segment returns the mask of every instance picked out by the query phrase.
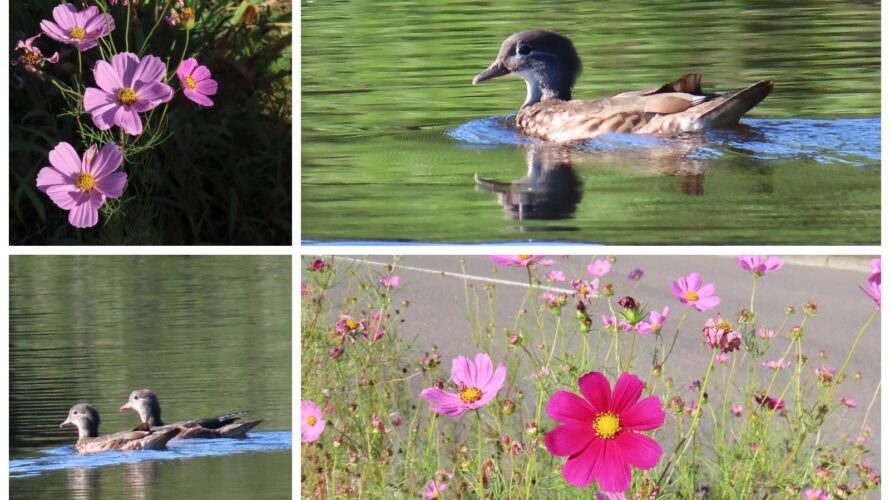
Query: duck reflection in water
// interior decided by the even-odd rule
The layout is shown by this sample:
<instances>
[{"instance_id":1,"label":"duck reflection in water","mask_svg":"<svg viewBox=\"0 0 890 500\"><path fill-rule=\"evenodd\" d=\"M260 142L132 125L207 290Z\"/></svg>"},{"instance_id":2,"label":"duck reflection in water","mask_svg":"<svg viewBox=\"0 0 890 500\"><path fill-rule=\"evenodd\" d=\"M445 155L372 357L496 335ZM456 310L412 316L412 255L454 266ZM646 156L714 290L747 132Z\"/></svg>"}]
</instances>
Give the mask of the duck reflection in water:
<instances>
[{"instance_id":1,"label":"duck reflection in water","mask_svg":"<svg viewBox=\"0 0 890 500\"><path fill-rule=\"evenodd\" d=\"M586 169L610 170L630 175L649 176L674 176L682 179L677 185L678 192L691 196L704 195L705 160L694 157L693 153L705 146L705 137L698 132L668 138L660 137L649 142L617 145L600 140L595 143L562 144L544 143L526 145L527 171L525 176L510 183L482 177L478 173L475 177L477 189L495 193L509 220L558 220L573 218L584 193L583 182L576 169L576 165Z\"/></svg>"},{"instance_id":2,"label":"duck reflection in water","mask_svg":"<svg viewBox=\"0 0 890 500\"><path fill-rule=\"evenodd\" d=\"M67 481L69 498L73 500L91 500L100 498L119 497L131 500L140 500L157 497L152 490L152 486L156 484L158 463L153 461L140 461L125 464L121 470L114 468L92 467L85 468L77 467L67 469ZM110 477L106 477L106 482L101 481L103 474ZM103 483L106 488L103 492Z\"/></svg>"}]
</instances>

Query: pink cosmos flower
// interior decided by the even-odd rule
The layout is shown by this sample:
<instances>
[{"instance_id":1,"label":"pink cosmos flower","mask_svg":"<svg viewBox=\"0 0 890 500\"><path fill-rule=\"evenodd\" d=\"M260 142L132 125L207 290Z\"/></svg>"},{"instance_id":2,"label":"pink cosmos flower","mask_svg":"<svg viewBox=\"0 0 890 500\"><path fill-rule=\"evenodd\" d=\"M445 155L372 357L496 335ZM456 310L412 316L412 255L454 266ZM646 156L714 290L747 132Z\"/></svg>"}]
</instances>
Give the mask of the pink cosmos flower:
<instances>
[{"instance_id":1,"label":"pink cosmos flower","mask_svg":"<svg viewBox=\"0 0 890 500\"><path fill-rule=\"evenodd\" d=\"M827 384L833 381L834 376L837 370L833 367L829 365L825 364L820 367L815 369L815 373L819 382L822 384Z\"/></svg>"},{"instance_id":2,"label":"pink cosmos flower","mask_svg":"<svg viewBox=\"0 0 890 500\"><path fill-rule=\"evenodd\" d=\"M702 286L702 281L699 273L694 272L686 277L681 277L675 282L671 282L671 288L672 294L680 300L680 302L688 307L693 307L698 311L703 312L714 308L719 304L721 300L718 296L714 295L715 288L713 284L709 283Z\"/></svg>"},{"instance_id":3,"label":"pink cosmos flower","mask_svg":"<svg viewBox=\"0 0 890 500\"><path fill-rule=\"evenodd\" d=\"M611 263L606 259L596 259L593 264L587 266L587 272L593 276L602 277L611 271Z\"/></svg>"},{"instance_id":4,"label":"pink cosmos flower","mask_svg":"<svg viewBox=\"0 0 890 500\"><path fill-rule=\"evenodd\" d=\"M727 364L728 362L732 360L732 355L728 353L721 353L717 355L716 360L719 363L723 365Z\"/></svg>"},{"instance_id":5,"label":"pink cosmos flower","mask_svg":"<svg viewBox=\"0 0 890 500\"><path fill-rule=\"evenodd\" d=\"M641 321L636 325L638 333L643 334L659 333L667 318L669 311L669 307L665 306L662 312L660 313L654 310L649 313L648 319Z\"/></svg>"},{"instance_id":6,"label":"pink cosmos flower","mask_svg":"<svg viewBox=\"0 0 890 500\"><path fill-rule=\"evenodd\" d=\"M644 272L641 268L637 268L633 270L627 275L627 279L631 281L639 281L644 276Z\"/></svg>"},{"instance_id":7,"label":"pink cosmos flower","mask_svg":"<svg viewBox=\"0 0 890 500\"><path fill-rule=\"evenodd\" d=\"M739 348L741 341L741 336L739 332L734 330L731 324L727 321L723 320L719 312L715 317L708 319L705 326L702 331L707 345L711 348L719 348L721 352L726 353L730 352Z\"/></svg>"},{"instance_id":8,"label":"pink cosmos flower","mask_svg":"<svg viewBox=\"0 0 890 500\"><path fill-rule=\"evenodd\" d=\"M420 491L419 495L426 500L438 499L442 493L447 489L447 481L452 477L452 473L446 473L441 475L441 479L434 479L429 481L426 485L423 490Z\"/></svg>"},{"instance_id":9,"label":"pink cosmos flower","mask_svg":"<svg viewBox=\"0 0 890 500\"><path fill-rule=\"evenodd\" d=\"M385 276L380 279L380 283L384 288L389 289L393 289L397 288L400 284L400 276Z\"/></svg>"},{"instance_id":10,"label":"pink cosmos flower","mask_svg":"<svg viewBox=\"0 0 890 500\"><path fill-rule=\"evenodd\" d=\"M73 227L82 228L95 226L98 222L98 210L105 202L107 198L117 198L121 196L127 181L127 173L115 172L124 159L116 143L105 144L100 151L95 144L86 150L82 159L70 144L61 141L49 154L50 165L41 169L38 174L36 182L38 189L47 194L58 207L69 211L68 221Z\"/></svg>"},{"instance_id":11,"label":"pink cosmos flower","mask_svg":"<svg viewBox=\"0 0 890 500\"><path fill-rule=\"evenodd\" d=\"M859 406L857 402L854 399L846 397L842 397L841 402L846 406L850 408L856 408Z\"/></svg>"},{"instance_id":12,"label":"pink cosmos flower","mask_svg":"<svg viewBox=\"0 0 890 500\"><path fill-rule=\"evenodd\" d=\"M496 264L503 267L510 267L514 266L519 267L527 267L532 263L538 260L543 256L539 255L531 255L527 254L525 255L496 255L490 256L490 260Z\"/></svg>"},{"instance_id":13,"label":"pink cosmos flower","mask_svg":"<svg viewBox=\"0 0 890 500\"><path fill-rule=\"evenodd\" d=\"M84 92L84 110L92 115L93 123L101 130L108 130L114 125L121 127L127 134L138 135L142 132L143 126L139 113L146 112L171 99L173 95L173 89L162 81L166 73L166 67L159 57L146 56L141 60L133 53L123 52L112 56L111 63L99 60L93 68L94 77L99 88L89 87Z\"/></svg>"},{"instance_id":14,"label":"pink cosmos flower","mask_svg":"<svg viewBox=\"0 0 890 500\"><path fill-rule=\"evenodd\" d=\"M737 264L744 269L753 273L758 277L777 270L781 268L785 263L778 257L774 256L765 259L761 256L740 256L736 258Z\"/></svg>"},{"instance_id":15,"label":"pink cosmos flower","mask_svg":"<svg viewBox=\"0 0 890 500\"><path fill-rule=\"evenodd\" d=\"M11 61L11 65L15 66L20 64L24 65L26 70L32 73L42 80L45 79L39 69L46 63L56 64L59 59L59 55L57 51L49 58L44 57L40 49L32 45L33 41L40 37L41 33L24 40L19 40L16 45L15 50L22 50L23 54Z\"/></svg>"},{"instance_id":16,"label":"pink cosmos flower","mask_svg":"<svg viewBox=\"0 0 890 500\"><path fill-rule=\"evenodd\" d=\"M55 22L47 20L41 21L40 25L44 34L53 39L63 43L74 45L78 51L82 52L94 47L98 44L98 39L107 35L115 26L113 18L109 15L100 13L99 8L95 6L91 6L82 11L78 11L74 4L64 3L53 8L53 18Z\"/></svg>"},{"instance_id":17,"label":"pink cosmos flower","mask_svg":"<svg viewBox=\"0 0 890 500\"><path fill-rule=\"evenodd\" d=\"M731 414L735 416L741 416L744 411L744 407L740 405L733 405L730 409Z\"/></svg>"},{"instance_id":18,"label":"pink cosmos flower","mask_svg":"<svg viewBox=\"0 0 890 500\"><path fill-rule=\"evenodd\" d=\"M780 369L785 369L791 365L791 361L786 360L783 358L775 360L765 360L762 362L762 366L772 369L772 370L777 371Z\"/></svg>"},{"instance_id":19,"label":"pink cosmos flower","mask_svg":"<svg viewBox=\"0 0 890 500\"><path fill-rule=\"evenodd\" d=\"M768 339L773 339L776 335L775 331L763 328L756 330L755 335L760 338L770 340Z\"/></svg>"},{"instance_id":20,"label":"pink cosmos flower","mask_svg":"<svg viewBox=\"0 0 890 500\"><path fill-rule=\"evenodd\" d=\"M596 500L627 500L624 492L615 493L609 492L596 492Z\"/></svg>"},{"instance_id":21,"label":"pink cosmos flower","mask_svg":"<svg viewBox=\"0 0 890 500\"><path fill-rule=\"evenodd\" d=\"M552 259L543 259L539 261L539 264L543 266L548 267L553 265L556 264L556 261Z\"/></svg>"},{"instance_id":22,"label":"pink cosmos flower","mask_svg":"<svg viewBox=\"0 0 890 500\"><path fill-rule=\"evenodd\" d=\"M875 302L877 311L881 309L881 285L878 277L878 281L873 281L869 282L869 288L867 288L860 286L860 289L870 298Z\"/></svg>"},{"instance_id":23,"label":"pink cosmos flower","mask_svg":"<svg viewBox=\"0 0 890 500\"><path fill-rule=\"evenodd\" d=\"M617 329L629 332L633 329L632 325L626 321L620 320L615 316L602 315L601 319L605 327L610 328L617 328Z\"/></svg>"},{"instance_id":24,"label":"pink cosmos flower","mask_svg":"<svg viewBox=\"0 0 890 500\"><path fill-rule=\"evenodd\" d=\"M573 280L571 283L572 287L576 292L576 297L583 301L587 301L589 297L593 296L594 297L598 296L599 279L595 278L591 281L581 280Z\"/></svg>"},{"instance_id":25,"label":"pink cosmos flower","mask_svg":"<svg viewBox=\"0 0 890 500\"><path fill-rule=\"evenodd\" d=\"M657 464L662 454L662 449L656 441L635 431L654 430L663 424L665 415L658 397L654 396L639 400L645 385L639 378L628 373L621 374L612 391L605 376L598 372L591 372L579 378L578 385L583 398L569 391L558 391L549 400L546 408L548 416L561 424L546 434L543 442L552 455L569 457L563 468L564 479L571 485L587 488L595 479L604 492L619 493L628 489L631 479L631 466L643 470L651 469Z\"/></svg>"},{"instance_id":26,"label":"pink cosmos flower","mask_svg":"<svg viewBox=\"0 0 890 500\"><path fill-rule=\"evenodd\" d=\"M815 489L809 488L804 491L803 496L803 500L831 500L831 496L820 488L821 489Z\"/></svg>"},{"instance_id":27,"label":"pink cosmos flower","mask_svg":"<svg viewBox=\"0 0 890 500\"><path fill-rule=\"evenodd\" d=\"M301 401L301 440L305 443L312 442L318 439L324 430L325 426L325 422L322 411L313 401Z\"/></svg>"},{"instance_id":28,"label":"pink cosmos flower","mask_svg":"<svg viewBox=\"0 0 890 500\"><path fill-rule=\"evenodd\" d=\"M501 363L495 370L491 359L487 354L479 353L475 356L475 363L465 356L459 356L453 360L452 365L451 377L458 387L458 393L450 393L435 387L426 388L420 393L420 397L434 405L430 409L437 413L457 418L467 411L483 407L493 399L504 384L506 373L506 367Z\"/></svg>"},{"instance_id":29,"label":"pink cosmos flower","mask_svg":"<svg viewBox=\"0 0 890 500\"><path fill-rule=\"evenodd\" d=\"M207 67L199 64L193 57L182 61L176 72L183 90L184 95L198 105L208 107L213 105L213 101L208 96L216 95L218 87L217 82L211 78L211 73Z\"/></svg>"},{"instance_id":30,"label":"pink cosmos flower","mask_svg":"<svg viewBox=\"0 0 890 500\"><path fill-rule=\"evenodd\" d=\"M881 283L881 258L876 258L870 262L872 273L867 280L870 282L875 282L879 284Z\"/></svg>"},{"instance_id":31,"label":"pink cosmos flower","mask_svg":"<svg viewBox=\"0 0 890 500\"><path fill-rule=\"evenodd\" d=\"M762 406L765 406L772 410L782 411L785 407L785 401L771 397L765 396L755 396L755 401Z\"/></svg>"},{"instance_id":32,"label":"pink cosmos flower","mask_svg":"<svg viewBox=\"0 0 890 500\"><path fill-rule=\"evenodd\" d=\"M566 278L565 274L561 271L557 270L552 270L547 273L547 277L548 281L559 282L564 282Z\"/></svg>"}]
</instances>

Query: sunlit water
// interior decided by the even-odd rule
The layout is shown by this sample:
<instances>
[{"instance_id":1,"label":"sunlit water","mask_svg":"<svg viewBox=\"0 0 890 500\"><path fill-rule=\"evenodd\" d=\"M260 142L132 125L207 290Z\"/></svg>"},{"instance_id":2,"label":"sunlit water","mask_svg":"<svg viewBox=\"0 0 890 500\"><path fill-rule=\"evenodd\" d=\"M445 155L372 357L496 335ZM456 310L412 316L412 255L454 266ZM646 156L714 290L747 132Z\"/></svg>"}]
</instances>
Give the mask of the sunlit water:
<instances>
[{"instance_id":1,"label":"sunlit water","mask_svg":"<svg viewBox=\"0 0 890 500\"><path fill-rule=\"evenodd\" d=\"M502 242L531 240L625 244L695 244L699 243L814 244L874 243L880 240L879 4L815 1L804 7L768 4L650 2L643 4L512 2L480 5L474 2L412 3L390 1L369 6L315 2L302 5L302 237L308 241ZM763 79L775 79L776 89L735 128L677 137L612 135L559 151L515 133L509 115L521 104L526 88L511 76L472 86L469 80L492 61L504 36L527 27L551 27L572 37L585 67L573 95L583 99L657 86L690 71L703 73L703 89L735 88Z\"/></svg>"},{"instance_id":2,"label":"sunlit water","mask_svg":"<svg viewBox=\"0 0 890 500\"><path fill-rule=\"evenodd\" d=\"M265 491L268 498L291 498L291 257L199 256L18 256L10 258L10 493L13 498L256 498L256 491ZM245 439L172 440L165 451L108 452L88 455L75 454L76 430L58 427L72 405L89 401L101 414L100 435L131 429L139 423L136 414L118 411L132 389L149 386L160 398L164 419L170 422L247 410L246 419L264 419Z\"/></svg>"}]
</instances>

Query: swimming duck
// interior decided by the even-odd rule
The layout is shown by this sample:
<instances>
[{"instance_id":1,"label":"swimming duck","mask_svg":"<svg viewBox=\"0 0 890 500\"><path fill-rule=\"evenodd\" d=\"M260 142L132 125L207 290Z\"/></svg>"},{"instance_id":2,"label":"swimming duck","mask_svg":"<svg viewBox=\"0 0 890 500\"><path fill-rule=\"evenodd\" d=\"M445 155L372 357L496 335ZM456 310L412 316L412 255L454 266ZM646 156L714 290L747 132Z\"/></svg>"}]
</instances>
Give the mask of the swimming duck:
<instances>
[{"instance_id":1,"label":"swimming duck","mask_svg":"<svg viewBox=\"0 0 890 500\"><path fill-rule=\"evenodd\" d=\"M120 411L136 411L139 415L141 423L135 430L150 430L156 432L166 429L175 428L179 430L177 438L181 439L194 438L243 438L247 432L262 422L262 419L248 422L237 422L245 412L240 412L201 419L197 419L166 424L161 419L161 410L158 398L150 389L140 389L132 391L126 403L120 407Z\"/></svg>"},{"instance_id":2,"label":"swimming duck","mask_svg":"<svg viewBox=\"0 0 890 500\"><path fill-rule=\"evenodd\" d=\"M656 133L685 132L731 125L765 98L773 89L774 81L762 80L747 88L702 93L700 74L688 74L675 81L653 89L622 93L612 97L585 101L572 100L571 90L581 70L581 61L570 39L553 31L534 29L513 34L502 43L498 56L490 66L473 79L473 85L510 73L526 80L527 98L516 116L516 125L525 134L553 142L568 142L588 139L607 133Z\"/></svg>"},{"instance_id":3,"label":"swimming duck","mask_svg":"<svg viewBox=\"0 0 890 500\"><path fill-rule=\"evenodd\" d=\"M77 404L71 408L66 419L61 423L59 427L78 427L78 439L75 445L75 451L82 454L95 453L107 451L154 450L165 449L167 442L179 433L179 429L175 428L166 429L155 432L142 430L127 431L100 436L98 432L100 420L98 411L92 406L88 404Z\"/></svg>"}]
</instances>

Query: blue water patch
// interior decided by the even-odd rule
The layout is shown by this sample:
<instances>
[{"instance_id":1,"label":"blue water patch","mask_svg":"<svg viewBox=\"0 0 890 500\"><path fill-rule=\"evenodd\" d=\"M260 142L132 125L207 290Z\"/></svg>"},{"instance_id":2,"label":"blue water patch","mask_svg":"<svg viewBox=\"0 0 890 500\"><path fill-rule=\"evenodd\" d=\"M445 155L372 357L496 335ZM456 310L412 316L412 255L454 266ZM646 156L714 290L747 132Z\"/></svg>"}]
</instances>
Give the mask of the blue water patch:
<instances>
[{"instance_id":1,"label":"blue water patch","mask_svg":"<svg viewBox=\"0 0 890 500\"><path fill-rule=\"evenodd\" d=\"M122 452L114 451L82 455L75 453L73 445L41 451L43 456L9 461L9 478L17 478L35 476L50 471L73 468L91 468L135 463L150 460L172 460L249 453L286 451L292 449L292 435L290 431L252 432L244 439L200 439L174 440L168 443L168 449L160 451L151 450Z\"/></svg>"},{"instance_id":2,"label":"blue water patch","mask_svg":"<svg viewBox=\"0 0 890 500\"><path fill-rule=\"evenodd\" d=\"M694 136L705 140L684 155L696 159L716 159L727 155L743 152L752 158L764 160L806 158L825 164L838 162L863 167L880 161L880 118L834 119L795 119L743 119L739 127L709 130ZM447 135L465 145L472 147L511 146L542 143L538 140L525 136L516 129L513 121L515 114L473 120L447 131ZM664 146L675 142L688 144L692 134L681 134L677 136L663 136L639 134L608 134L573 145L586 152L619 151L623 148L634 150Z\"/></svg>"}]
</instances>

